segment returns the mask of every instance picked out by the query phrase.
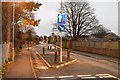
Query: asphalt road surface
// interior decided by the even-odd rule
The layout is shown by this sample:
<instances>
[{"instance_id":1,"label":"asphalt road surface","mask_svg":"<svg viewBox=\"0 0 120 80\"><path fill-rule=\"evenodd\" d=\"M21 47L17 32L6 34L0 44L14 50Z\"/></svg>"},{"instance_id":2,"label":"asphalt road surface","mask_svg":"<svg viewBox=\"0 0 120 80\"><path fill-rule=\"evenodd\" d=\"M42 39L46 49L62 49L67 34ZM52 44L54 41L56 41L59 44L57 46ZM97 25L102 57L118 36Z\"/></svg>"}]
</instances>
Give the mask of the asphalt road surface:
<instances>
[{"instance_id":1,"label":"asphalt road surface","mask_svg":"<svg viewBox=\"0 0 120 80\"><path fill-rule=\"evenodd\" d=\"M55 80L53 79L58 80L56 79L63 80L76 80L76 79L80 80L84 79L85 80L117 80L119 79L115 79L119 76L118 73L118 63L112 62L107 59L107 60L102 58L100 59L95 58L86 56L71 52L71 57L75 59L77 59L77 61L73 63L63 67L57 69L49 68L43 68L44 66L47 67L45 66L47 65L43 64L38 65L43 67L41 68L40 68L37 74L37 77L42 80L42 79L44 80L46 79L51 80L49 79ZM47 48L48 45L46 44L44 45L38 45L33 47L32 49L34 50L32 54L36 54L36 52L40 53L42 52L42 48L45 47ZM63 52L63 56L66 56L66 52L64 50ZM41 63L45 63L41 60L40 59ZM83 53L85 54L86 54L88 53ZM48 52L47 50L46 53ZM84 52L80 52L82 53ZM99 78L101 79L98 79ZM111 78L113 79L110 79Z\"/></svg>"}]
</instances>

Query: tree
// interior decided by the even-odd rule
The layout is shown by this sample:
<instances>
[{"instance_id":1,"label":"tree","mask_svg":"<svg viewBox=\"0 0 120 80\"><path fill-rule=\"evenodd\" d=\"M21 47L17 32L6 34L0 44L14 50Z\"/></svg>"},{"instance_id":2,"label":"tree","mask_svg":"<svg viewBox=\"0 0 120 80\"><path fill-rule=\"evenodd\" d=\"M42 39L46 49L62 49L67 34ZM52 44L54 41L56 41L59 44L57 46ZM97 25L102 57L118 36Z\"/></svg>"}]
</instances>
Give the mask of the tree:
<instances>
[{"instance_id":1,"label":"tree","mask_svg":"<svg viewBox=\"0 0 120 80\"><path fill-rule=\"evenodd\" d=\"M19 25L17 23L18 21L26 17L27 17L31 18L30 17L34 18L34 13L33 16L30 16L30 13L32 13L32 11L36 11L38 8L39 10L39 8L42 4L41 3L29 2L19 2L21 3L13 2L2 2L2 23L3 27L2 28L3 32L2 36L3 42L10 42L10 38L12 35L12 29L11 31L12 27L13 23L12 25L13 19L13 4L15 4L14 8L15 6L15 16L14 14L15 18L14 21L15 19L15 25L16 23L15 28L15 33L16 35L19 30L19 26L18 28Z\"/></svg>"},{"instance_id":2,"label":"tree","mask_svg":"<svg viewBox=\"0 0 120 80\"><path fill-rule=\"evenodd\" d=\"M39 44L40 38L37 34L34 38L35 43L38 44Z\"/></svg>"},{"instance_id":3,"label":"tree","mask_svg":"<svg viewBox=\"0 0 120 80\"><path fill-rule=\"evenodd\" d=\"M35 33L34 29L32 28L26 32L28 34L28 38L27 39L30 45L31 45L31 41L33 41L34 37L33 36Z\"/></svg>"},{"instance_id":4,"label":"tree","mask_svg":"<svg viewBox=\"0 0 120 80\"><path fill-rule=\"evenodd\" d=\"M22 19L27 18L32 18L33 20L34 16L34 15L32 11L38 11L36 10L40 8L39 7L43 4L40 3L30 2L22 2L18 3L14 3L18 6L15 7L15 12L16 20L15 18L16 22Z\"/></svg>"},{"instance_id":5,"label":"tree","mask_svg":"<svg viewBox=\"0 0 120 80\"><path fill-rule=\"evenodd\" d=\"M15 45L15 50L18 50L19 48L20 45L21 47L21 35L18 33L21 33L19 28L20 26L16 23L22 19L27 18L25 17L34 19L34 14L32 14L32 11L36 11L42 4L41 3L29 2L19 2L21 3L13 2L2 2L2 38L3 40L1 41L6 42L9 44L11 41L12 43L12 38L10 38L14 35L12 33L13 19L13 9L15 9L14 15L15 19L14 17L14 25L15 25L14 29L15 27L14 32L15 30L14 34L15 38L14 37Z\"/></svg>"},{"instance_id":6,"label":"tree","mask_svg":"<svg viewBox=\"0 0 120 80\"><path fill-rule=\"evenodd\" d=\"M2 32L2 38L3 40L1 41L9 43L10 42L10 38L11 34L10 35L11 31L11 27L12 19L12 15L11 10L12 12L12 6L10 4L12 3L9 2L5 3L4 1L2 4L2 30L3 34ZM5 38L5 36L6 36L6 37Z\"/></svg>"},{"instance_id":7,"label":"tree","mask_svg":"<svg viewBox=\"0 0 120 80\"><path fill-rule=\"evenodd\" d=\"M40 21L40 20L31 19L27 18L24 18L21 23L24 25L29 25L34 26L38 26L38 25ZM21 24L21 26L22 26L22 25Z\"/></svg>"},{"instance_id":8,"label":"tree","mask_svg":"<svg viewBox=\"0 0 120 80\"><path fill-rule=\"evenodd\" d=\"M98 38L104 38L109 32L110 34L110 30L107 29L102 26L104 25L98 25L97 28L96 26L94 30L92 30L92 35L93 35Z\"/></svg>"},{"instance_id":9,"label":"tree","mask_svg":"<svg viewBox=\"0 0 120 80\"><path fill-rule=\"evenodd\" d=\"M63 5L64 12L66 13L67 19L67 24L65 30L69 35L73 37L85 35L90 35L91 33L90 31L94 29L95 26L98 26L99 22L95 15L94 16L94 11L91 7L89 3L82 0L78 0L77 2L73 2L72 0L70 1L64 2Z\"/></svg>"}]
</instances>

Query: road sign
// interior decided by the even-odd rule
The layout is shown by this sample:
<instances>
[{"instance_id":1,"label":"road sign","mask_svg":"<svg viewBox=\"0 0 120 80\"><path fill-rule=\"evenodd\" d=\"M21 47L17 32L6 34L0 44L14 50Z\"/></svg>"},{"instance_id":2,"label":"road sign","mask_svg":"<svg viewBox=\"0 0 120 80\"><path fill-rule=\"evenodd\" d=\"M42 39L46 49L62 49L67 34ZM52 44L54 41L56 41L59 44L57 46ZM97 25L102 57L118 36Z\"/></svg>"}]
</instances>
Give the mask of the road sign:
<instances>
[{"instance_id":1,"label":"road sign","mask_svg":"<svg viewBox=\"0 0 120 80\"><path fill-rule=\"evenodd\" d=\"M58 24L62 25L66 23L66 15L64 14L58 14Z\"/></svg>"},{"instance_id":2,"label":"road sign","mask_svg":"<svg viewBox=\"0 0 120 80\"><path fill-rule=\"evenodd\" d=\"M66 15L64 14L58 14L58 25L59 23L58 29L61 33L60 38L60 56L59 60L60 58L60 63L62 63L62 33L64 30L65 26L64 26L66 23Z\"/></svg>"},{"instance_id":3,"label":"road sign","mask_svg":"<svg viewBox=\"0 0 120 80\"><path fill-rule=\"evenodd\" d=\"M63 25L59 25L58 28L59 31L62 32L64 31L65 26Z\"/></svg>"}]
</instances>

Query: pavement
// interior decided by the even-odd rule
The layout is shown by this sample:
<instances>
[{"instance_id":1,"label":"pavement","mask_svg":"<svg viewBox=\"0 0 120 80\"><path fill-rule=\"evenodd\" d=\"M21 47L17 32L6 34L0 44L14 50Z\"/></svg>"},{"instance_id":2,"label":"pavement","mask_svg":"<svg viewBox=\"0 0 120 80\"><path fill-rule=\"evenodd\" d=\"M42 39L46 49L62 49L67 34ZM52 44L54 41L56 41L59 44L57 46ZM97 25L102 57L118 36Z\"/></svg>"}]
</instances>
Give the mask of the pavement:
<instances>
[{"instance_id":1,"label":"pavement","mask_svg":"<svg viewBox=\"0 0 120 80\"><path fill-rule=\"evenodd\" d=\"M3 76L3 80L10 80L8 79L17 80L22 80L20 79L25 80L23 79L28 80L35 80L33 79L34 77L33 70L32 69L30 59L30 50L29 52L27 48L23 48L19 54L17 56L16 54L15 61L16 62L13 62L7 66L7 67L4 72Z\"/></svg>"}]
</instances>

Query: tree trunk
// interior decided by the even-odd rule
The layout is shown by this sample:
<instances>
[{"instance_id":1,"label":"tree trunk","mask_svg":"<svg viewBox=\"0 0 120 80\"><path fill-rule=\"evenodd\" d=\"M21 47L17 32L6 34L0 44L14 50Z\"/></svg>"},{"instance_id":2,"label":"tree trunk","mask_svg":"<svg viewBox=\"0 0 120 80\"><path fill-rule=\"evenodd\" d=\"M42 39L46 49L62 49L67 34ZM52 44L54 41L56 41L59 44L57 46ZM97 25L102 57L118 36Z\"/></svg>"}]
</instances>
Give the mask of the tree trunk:
<instances>
[{"instance_id":1,"label":"tree trunk","mask_svg":"<svg viewBox=\"0 0 120 80\"><path fill-rule=\"evenodd\" d=\"M7 54L8 57L6 58L12 57L11 56L12 54L10 52L10 46L11 34L11 26L12 18L11 20L12 16L11 18L12 14L12 11L11 13L12 9L11 4L9 2L7 6L6 4L7 8L7 20L6 18L7 22L6 20L7 24L7 28L6 26L7 30L7 38L8 50L8 56ZM7 60L8 60L9 59L7 59Z\"/></svg>"},{"instance_id":2,"label":"tree trunk","mask_svg":"<svg viewBox=\"0 0 120 80\"><path fill-rule=\"evenodd\" d=\"M8 3L7 8L7 42L9 45L10 41L11 37L10 39L11 36L11 22L12 18L11 20L12 11L11 13L12 9L11 5L12 4Z\"/></svg>"}]
</instances>

